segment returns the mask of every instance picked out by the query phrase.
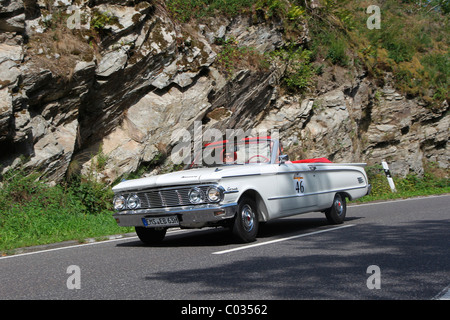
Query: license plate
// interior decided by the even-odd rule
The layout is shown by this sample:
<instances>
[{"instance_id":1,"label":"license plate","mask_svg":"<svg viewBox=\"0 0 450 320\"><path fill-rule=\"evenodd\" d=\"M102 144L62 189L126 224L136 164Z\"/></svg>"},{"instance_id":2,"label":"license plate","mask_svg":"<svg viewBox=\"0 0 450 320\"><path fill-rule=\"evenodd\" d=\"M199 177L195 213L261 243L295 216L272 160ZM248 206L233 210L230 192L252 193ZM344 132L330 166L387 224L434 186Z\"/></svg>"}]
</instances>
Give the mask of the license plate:
<instances>
[{"instance_id":1,"label":"license plate","mask_svg":"<svg viewBox=\"0 0 450 320\"><path fill-rule=\"evenodd\" d=\"M179 221L177 216L167 216L163 217L150 217L142 218L142 219L144 226L149 227L160 227L173 226L177 226L179 225Z\"/></svg>"}]
</instances>

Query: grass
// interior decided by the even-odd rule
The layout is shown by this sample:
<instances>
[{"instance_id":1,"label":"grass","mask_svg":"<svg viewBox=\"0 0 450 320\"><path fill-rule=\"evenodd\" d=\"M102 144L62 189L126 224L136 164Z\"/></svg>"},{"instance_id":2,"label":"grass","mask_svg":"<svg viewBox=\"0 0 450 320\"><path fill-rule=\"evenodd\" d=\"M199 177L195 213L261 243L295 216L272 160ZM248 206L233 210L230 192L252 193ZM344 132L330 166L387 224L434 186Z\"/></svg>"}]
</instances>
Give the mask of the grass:
<instances>
[{"instance_id":1,"label":"grass","mask_svg":"<svg viewBox=\"0 0 450 320\"><path fill-rule=\"evenodd\" d=\"M407 198L422 196L442 194L450 193L450 182L449 173L450 169L439 169L435 163L428 163L425 167L425 172L422 178L414 174L409 174L403 178L393 176L394 183L396 188L396 192L392 192L389 186L387 179L381 166L377 165L366 167L366 171L368 175L369 181L372 185L372 190L371 194L354 201L356 203L384 200Z\"/></svg>"},{"instance_id":2,"label":"grass","mask_svg":"<svg viewBox=\"0 0 450 320\"><path fill-rule=\"evenodd\" d=\"M218 14L228 16L234 16L246 10L253 5L254 1L252 0L177 0L166 0L166 6L175 18L182 22L187 22L193 19L199 19Z\"/></svg>"},{"instance_id":3,"label":"grass","mask_svg":"<svg viewBox=\"0 0 450 320\"><path fill-rule=\"evenodd\" d=\"M358 10L356 2L351 4L351 11L355 13L355 18L358 22L355 29L348 33L355 47L359 47L359 58L368 70L370 75L382 81L386 71L392 72L395 77L395 85L398 90L411 97L420 97L430 105L440 104L443 100L448 100L448 80L450 64L448 63L449 53L448 47L449 41L444 35L449 33L448 20L449 16L446 10L441 11L431 10L423 1L421 7L418 1L400 1L386 0L380 6L382 14L382 24L379 30L370 30L364 27L364 22L367 17L364 11Z\"/></svg>"},{"instance_id":4,"label":"grass","mask_svg":"<svg viewBox=\"0 0 450 320\"><path fill-rule=\"evenodd\" d=\"M0 193L0 252L5 253L16 248L59 242L69 240L77 240L82 241L87 238L96 238L116 234L130 232L131 228L120 228L112 217L112 200L113 194L110 187L85 178L78 178L68 183L52 186L39 179L40 174L36 173L28 174L22 169L16 171L9 172L4 175Z\"/></svg>"}]
</instances>

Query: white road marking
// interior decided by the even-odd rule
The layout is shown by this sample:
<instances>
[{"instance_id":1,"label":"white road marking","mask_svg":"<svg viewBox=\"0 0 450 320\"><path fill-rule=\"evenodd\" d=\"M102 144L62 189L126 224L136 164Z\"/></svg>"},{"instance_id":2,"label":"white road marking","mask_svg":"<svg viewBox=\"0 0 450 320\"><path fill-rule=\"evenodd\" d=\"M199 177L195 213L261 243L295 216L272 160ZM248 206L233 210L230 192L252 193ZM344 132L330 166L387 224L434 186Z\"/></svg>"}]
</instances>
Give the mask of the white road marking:
<instances>
[{"instance_id":1,"label":"white road marking","mask_svg":"<svg viewBox=\"0 0 450 320\"><path fill-rule=\"evenodd\" d=\"M433 298L433 300L450 300L450 285L447 286L447 287L443 289L440 293Z\"/></svg>"},{"instance_id":2,"label":"white road marking","mask_svg":"<svg viewBox=\"0 0 450 320\"><path fill-rule=\"evenodd\" d=\"M432 198L446 197L450 196L449 194L444 194L442 195L423 196L412 198L403 199L389 200L384 200L380 202L361 203L361 204L356 203L352 203L347 205L347 208L355 208L365 206L370 206L382 204L387 204L407 201L420 200Z\"/></svg>"},{"instance_id":3,"label":"white road marking","mask_svg":"<svg viewBox=\"0 0 450 320\"><path fill-rule=\"evenodd\" d=\"M1 257L0 256L0 260L4 259L13 258L24 256L37 254L49 252L62 250L81 247L99 244L103 243L107 243L117 241L127 240L130 239L137 238L137 236L135 237L126 237L117 239L94 242L90 243L73 245L49 249L42 250L38 251L29 252L18 254Z\"/></svg>"},{"instance_id":4,"label":"white road marking","mask_svg":"<svg viewBox=\"0 0 450 320\"><path fill-rule=\"evenodd\" d=\"M345 228L356 226L355 224L348 224L350 225L346 225L332 228L324 230L307 233L289 237L285 238L282 238L264 242L248 245L231 249L215 252L211 253L217 255L224 254L237 251L248 249L265 245L267 245L280 242L308 236L323 233L332 231Z\"/></svg>"},{"instance_id":5,"label":"white road marking","mask_svg":"<svg viewBox=\"0 0 450 320\"><path fill-rule=\"evenodd\" d=\"M122 237L109 240L97 241L88 243L72 245L49 249L42 250L23 253L6 256L0 257L0 260L5 259L20 257L30 255L43 253L62 250L87 246L102 244L104 244L112 242L128 240L136 239L139 237L135 236L130 236L132 237ZM176 230L167 232L168 235L174 233L183 232L187 231L185 230L178 229Z\"/></svg>"}]
</instances>

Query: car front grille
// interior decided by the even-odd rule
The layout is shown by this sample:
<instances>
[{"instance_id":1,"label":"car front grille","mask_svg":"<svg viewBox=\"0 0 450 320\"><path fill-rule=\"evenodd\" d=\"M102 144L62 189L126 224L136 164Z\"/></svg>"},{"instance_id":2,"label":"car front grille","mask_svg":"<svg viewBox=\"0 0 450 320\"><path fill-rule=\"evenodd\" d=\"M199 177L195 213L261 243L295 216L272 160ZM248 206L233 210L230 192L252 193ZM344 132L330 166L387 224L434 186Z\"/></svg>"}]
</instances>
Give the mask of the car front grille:
<instances>
[{"instance_id":1,"label":"car front grille","mask_svg":"<svg viewBox=\"0 0 450 320\"><path fill-rule=\"evenodd\" d=\"M130 192L120 194L126 199L132 195L138 195L140 202L140 209L157 208L162 208L179 206L192 205L192 204L189 200L189 192L193 186L188 187L168 188L146 190L148 191ZM194 186L201 189L204 195L204 199L206 199L206 193L208 189L211 185L201 185L199 186ZM206 200L201 203L207 203Z\"/></svg>"}]
</instances>

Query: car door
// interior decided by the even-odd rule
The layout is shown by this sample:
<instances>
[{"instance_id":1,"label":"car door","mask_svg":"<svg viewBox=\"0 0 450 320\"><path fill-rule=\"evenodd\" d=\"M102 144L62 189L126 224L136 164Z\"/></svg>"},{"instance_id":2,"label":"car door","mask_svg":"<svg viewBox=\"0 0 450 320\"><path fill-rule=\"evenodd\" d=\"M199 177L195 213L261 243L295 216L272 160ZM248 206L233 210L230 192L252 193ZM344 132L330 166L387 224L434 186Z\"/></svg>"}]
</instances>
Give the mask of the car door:
<instances>
[{"instance_id":1,"label":"car door","mask_svg":"<svg viewBox=\"0 0 450 320\"><path fill-rule=\"evenodd\" d=\"M277 180L277 184L279 188L278 200L282 215L285 215L312 211L317 204L317 178L315 172L315 166L310 164L282 163L278 165Z\"/></svg>"}]
</instances>

